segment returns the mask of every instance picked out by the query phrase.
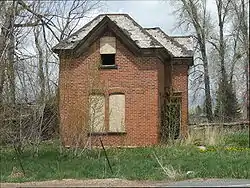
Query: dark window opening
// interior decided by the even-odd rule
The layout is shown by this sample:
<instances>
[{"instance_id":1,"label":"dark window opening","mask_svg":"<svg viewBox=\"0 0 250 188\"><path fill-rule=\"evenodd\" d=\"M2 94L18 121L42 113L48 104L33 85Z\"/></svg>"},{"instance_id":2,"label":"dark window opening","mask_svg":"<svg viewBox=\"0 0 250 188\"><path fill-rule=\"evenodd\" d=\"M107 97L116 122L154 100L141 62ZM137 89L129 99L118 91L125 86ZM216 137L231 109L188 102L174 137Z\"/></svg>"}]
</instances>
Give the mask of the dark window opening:
<instances>
[{"instance_id":1,"label":"dark window opening","mask_svg":"<svg viewBox=\"0 0 250 188\"><path fill-rule=\"evenodd\" d=\"M115 54L101 54L102 65L105 65L103 66L108 65L113 65L114 67L115 63Z\"/></svg>"}]
</instances>

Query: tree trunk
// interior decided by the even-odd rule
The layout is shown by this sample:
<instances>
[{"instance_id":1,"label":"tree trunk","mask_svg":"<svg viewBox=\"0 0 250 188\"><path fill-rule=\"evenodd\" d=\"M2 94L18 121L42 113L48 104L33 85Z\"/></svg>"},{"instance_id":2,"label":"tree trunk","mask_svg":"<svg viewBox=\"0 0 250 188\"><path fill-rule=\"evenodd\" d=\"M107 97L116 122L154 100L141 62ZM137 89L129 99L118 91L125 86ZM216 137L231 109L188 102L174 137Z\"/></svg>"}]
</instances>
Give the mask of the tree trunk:
<instances>
[{"instance_id":1,"label":"tree trunk","mask_svg":"<svg viewBox=\"0 0 250 188\"><path fill-rule=\"evenodd\" d=\"M210 81L208 69L208 62L206 54L205 49L201 49L202 57L203 57L204 71L204 76L205 92L205 103L207 118L209 122L212 122L213 121L212 104L210 88Z\"/></svg>"},{"instance_id":2,"label":"tree trunk","mask_svg":"<svg viewBox=\"0 0 250 188\"><path fill-rule=\"evenodd\" d=\"M45 79L46 83L47 90L48 100L50 98L51 92L50 86L49 83L49 52L47 48L46 50L46 54L45 52L46 57L45 62L45 67L46 81Z\"/></svg>"},{"instance_id":3,"label":"tree trunk","mask_svg":"<svg viewBox=\"0 0 250 188\"><path fill-rule=\"evenodd\" d=\"M35 40L35 44L38 51L38 75L40 90L38 102L39 101L42 105L45 100L45 78L43 68L44 63L43 58L43 52L41 46L39 42L39 28L37 27L34 32Z\"/></svg>"},{"instance_id":4,"label":"tree trunk","mask_svg":"<svg viewBox=\"0 0 250 188\"><path fill-rule=\"evenodd\" d=\"M2 85L3 84L7 81L7 85L9 90L8 93L9 93L8 97L9 101L8 102L12 104L15 104L16 100L15 85L15 70L14 65L15 61L14 58L15 48L14 25L15 15L16 5L15 1L13 1L12 6L9 7L6 13L6 15L4 23L2 28L3 36L3 44L5 49L3 51L3 57L6 57L6 61L4 61L7 69L6 76L5 78L3 74L1 74L1 87L0 91L2 95L3 90Z\"/></svg>"},{"instance_id":5,"label":"tree trunk","mask_svg":"<svg viewBox=\"0 0 250 188\"><path fill-rule=\"evenodd\" d=\"M222 83L227 82L227 78L225 66L225 51L224 34L224 21L223 16L225 16L226 15L222 15L222 0L217 0L216 2L218 14L219 26L219 49L220 65L221 73Z\"/></svg>"},{"instance_id":6,"label":"tree trunk","mask_svg":"<svg viewBox=\"0 0 250 188\"><path fill-rule=\"evenodd\" d=\"M187 15L190 19L191 21L190 22L193 26L195 30L197 37L198 41L198 45L200 49L201 53L202 63L203 61L204 75L205 95L205 103L206 115L209 122L213 121L212 104L210 88L210 78L208 70L208 62L206 50L206 38L208 23L207 24L206 5L206 1L200 1L201 4L199 4L199 0L195 2L191 0L181 0L181 1L183 5L181 13L186 10ZM201 5L202 3L202 8L200 7ZM201 11L199 10L202 9Z\"/></svg>"},{"instance_id":7,"label":"tree trunk","mask_svg":"<svg viewBox=\"0 0 250 188\"><path fill-rule=\"evenodd\" d=\"M5 77L5 51L4 53L5 49L5 42L6 44L5 40L6 38L4 36L0 35L0 105L2 104L3 100L3 92Z\"/></svg>"}]
</instances>

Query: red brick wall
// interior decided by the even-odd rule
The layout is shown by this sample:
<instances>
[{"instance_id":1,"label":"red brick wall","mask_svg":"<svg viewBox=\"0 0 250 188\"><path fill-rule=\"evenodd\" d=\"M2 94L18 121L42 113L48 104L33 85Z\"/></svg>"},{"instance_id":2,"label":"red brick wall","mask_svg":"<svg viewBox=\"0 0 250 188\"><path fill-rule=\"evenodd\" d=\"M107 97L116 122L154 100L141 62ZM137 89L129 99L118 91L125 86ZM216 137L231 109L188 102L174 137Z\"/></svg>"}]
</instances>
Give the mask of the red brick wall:
<instances>
[{"instance_id":1,"label":"red brick wall","mask_svg":"<svg viewBox=\"0 0 250 188\"><path fill-rule=\"evenodd\" d=\"M172 86L175 92L181 92L181 132L182 136L186 136L187 135L188 127L188 65L186 64L178 64L174 66L173 65L172 80Z\"/></svg>"},{"instance_id":2,"label":"red brick wall","mask_svg":"<svg viewBox=\"0 0 250 188\"><path fill-rule=\"evenodd\" d=\"M159 90L163 90L163 86L159 84L159 80L163 73L159 71L164 69L162 62L157 57L136 57L117 39L116 64L118 65L118 69L100 69L100 79L103 83L106 89L104 93L106 97L106 103L108 103L108 94L114 92L123 92L125 95L125 126L126 134L122 135L103 135L102 137L104 145L125 146L141 146L157 144L160 119L159 109L160 111L159 100ZM84 115L87 102L86 97L88 89L88 76L89 65L100 61L99 40L91 46L88 54L74 59L61 57L60 68L59 89L60 87L60 118L62 138L64 145L73 145L73 137L79 133L79 129L75 128L79 124L84 125ZM82 143L85 143L86 134L83 130L82 137ZM106 124L108 127L108 123L106 120Z\"/></svg>"},{"instance_id":3,"label":"red brick wall","mask_svg":"<svg viewBox=\"0 0 250 188\"><path fill-rule=\"evenodd\" d=\"M103 94L106 96L106 114L105 125L108 129L108 95L114 92L121 92L125 94L125 126L126 134L120 135L101 135L104 145L121 146L144 146L157 144L159 140L160 112L160 107L163 102L161 97L164 93L164 87L169 87L172 81L174 90L182 92L182 124L181 131L184 136L187 131L188 111L187 75L188 65L175 65L171 74L171 66L165 66L157 57L138 57L134 55L124 46L122 42L117 39L116 63L119 69L98 69L98 75L99 85L104 88ZM61 130L61 136L64 145L75 146L78 141L83 147L88 137L86 127L87 122L88 104L87 97L91 89L89 80L91 76L90 66L94 64L100 63L99 39L89 47L88 52L78 58L66 57L61 56L59 79L59 85L60 101L59 105ZM91 141L93 145L100 145L97 136L93 136ZM172 73L172 80L170 76Z\"/></svg>"}]
</instances>

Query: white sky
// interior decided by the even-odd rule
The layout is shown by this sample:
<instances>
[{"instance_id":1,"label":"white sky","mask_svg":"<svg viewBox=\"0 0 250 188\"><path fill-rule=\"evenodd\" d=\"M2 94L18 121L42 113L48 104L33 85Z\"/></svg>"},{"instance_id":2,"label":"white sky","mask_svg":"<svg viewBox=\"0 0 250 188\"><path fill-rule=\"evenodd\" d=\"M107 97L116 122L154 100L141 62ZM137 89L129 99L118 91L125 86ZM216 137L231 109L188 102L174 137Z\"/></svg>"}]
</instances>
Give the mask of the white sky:
<instances>
[{"instance_id":1,"label":"white sky","mask_svg":"<svg viewBox=\"0 0 250 188\"><path fill-rule=\"evenodd\" d=\"M165 31L168 35L187 35L191 33L184 33L180 31L182 30L172 30L175 26L176 22L175 23L176 17L172 14L173 8L173 7L169 5L168 1L166 0L158 0L150 1L148 0L144 1L140 0L134 1L130 0L116 1L111 0L109 1L102 1L101 3L103 4L102 8L91 13L91 15L89 19L85 19L79 27L80 29L87 22L89 21L99 14L104 13L124 13L128 14L139 24L143 27L159 27Z\"/></svg>"},{"instance_id":2,"label":"white sky","mask_svg":"<svg viewBox=\"0 0 250 188\"><path fill-rule=\"evenodd\" d=\"M128 14L139 24L143 27L159 27L169 35L188 35L192 32L187 32L180 29L174 29L176 25L176 21L177 17L173 13L174 10L173 5L170 5L169 1L176 1L174 0L134 0L122 0L118 1L110 0L105 1L101 1L102 6L101 10L99 9L92 12L89 19L85 19L81 22L82 24L78 27L80 28L89 21L99 14L104 13L124 13ZM208 9L215 13L215 0L207 0ZM214 16L217 14L213 14Z\"/></svg>"},{"instance_id":3,"label":"white sky","mask_svg":"<svg viewBox=\"0 0 250 188\"><path fill-rule=\"evenodd\" d=\"M167 34L172 35L179 35L182 34L178 31L172 31L174 27L175 21L175 16L171 14L173 9L169 4L167 1L162 1L164 0L158 1L132 1L126 0L128 1L110 1L106 2L108 8L108 12L113 13L111 12L125 13L129 14L131 17L143 27L161 27Z\"/></svg>"}]
</instances>

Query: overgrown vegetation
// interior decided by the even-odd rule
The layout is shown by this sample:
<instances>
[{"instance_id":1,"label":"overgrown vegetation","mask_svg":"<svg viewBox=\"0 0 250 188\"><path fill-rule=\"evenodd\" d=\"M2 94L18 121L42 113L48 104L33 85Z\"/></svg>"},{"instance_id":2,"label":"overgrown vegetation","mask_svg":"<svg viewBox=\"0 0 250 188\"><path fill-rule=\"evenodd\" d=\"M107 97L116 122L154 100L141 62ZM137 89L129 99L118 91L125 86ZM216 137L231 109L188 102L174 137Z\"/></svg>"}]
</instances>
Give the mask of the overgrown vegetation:
<instances>
[{"instance_id":1,"label":"overgrown vegetation","mask_svg":"<svg viewBox=\"0 0 250 188\"><path fill-rule=\"evenodd\" d=\"M179 93L174 93L171 88L170 92L165 95L163 99L164 102L163 103L161 111L161 130L160 128L161 133L160 134L162 143L166 143L173 140L177 139L180 135L180 129L181 121L180 123L181 115L181 97L177 94Z\"/></svg>"},{"instance_id":2,"label":"overgrown vegetation","mask_svg":"<svg viewBox=\"0 0 250 188\"><path fill-rule=\"evenodd\" d=\"M228 131L212 133L212 131L205 133L211 137L213 142L202 143L202 141L196 145L205 144L206 150L201 150L195 146L195 137L191 134L185 142L177 141L173 145L153 147L128 149L122 148L111 148L107 149L107 154L111 163L113 174L110 171L104 153L102 149L97 149L87 150L76 157L71 149L66 149L60 150L59 141L50 142L46 141L40 146L39 155L36 156L32 155L33 150L28 147L21 156L21 158L26 175L24 176L17 160L14 150L7 147L1 148L1 182L16 182L58 179L73 178L77 179L98 178L109 178L113 177L120 178L124 178L134 180L161 180L165 179L178 180L190 178L240 178L249 179L250 175L249 171L250 165L248 162L250 158L250 149L247 148L248 144L248 135L246 130L236 132ZM199 134L202 138L202 133Z\"/></svg>"},{"instance_id":3,"label":"overgrown vegetation","mask_svg":"<svg viewBox=\"0 0 250 188\"><path fill-rule=\"evenodd\" d=\"M248 147L248 132L246 127L241 129L237 128L225 128L222 126L213 126L215 127L209 126L203 126L205 127L191 128L190 131L188 138L185 140L185 144L190 144L208 146L229 146Z\"/></svg>"},{"instance_id":4,"label":"overgrown vegetation","mask_svg":"<svg viewBox=\"0 0 250 188\"><path fill-rule=\"evenodd\" d=\"M22 152L26 146L30 146L38 154L39 145L42 140L50 139L56 135L59 131L59 124L58 103L59 99L58 92L58 78L59 58L53 53L52 48L58 42L66 38L78 28L79 22L94 10L99 9L101 4L99 1L91 1L87 0L81 1L68 1L64 0L59 2L53 1L49 2L37 0L37 1L13 0L15 1L1 1L0 4L0 135L0 144L12 144L13 148L16 148L17 154Z\"/></svg>"}]
</instances>

